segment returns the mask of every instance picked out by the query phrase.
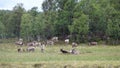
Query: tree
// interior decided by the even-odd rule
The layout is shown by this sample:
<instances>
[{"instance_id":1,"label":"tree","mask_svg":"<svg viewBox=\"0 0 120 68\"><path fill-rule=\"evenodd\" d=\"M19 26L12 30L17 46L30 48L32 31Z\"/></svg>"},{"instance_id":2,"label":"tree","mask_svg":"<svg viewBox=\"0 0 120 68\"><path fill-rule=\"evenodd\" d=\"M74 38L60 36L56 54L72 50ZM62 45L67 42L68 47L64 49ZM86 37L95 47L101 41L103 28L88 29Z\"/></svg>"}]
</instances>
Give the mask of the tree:
<instances>
[{"instance_id":1,"label":"tree","mask_svg":"<svg viewBox=\"0 0 120 68\"><path fill-rule=\"evenodd\" d=\"M38 7L32 7L28 12L30 15L31 13L31 16L35 17L39 14L38 9Z\"/></svg>"},{"instance_id":2,"label":"tree","mask_svg":"<svg viewBox=\"0 0 120 68\"><path fill-rule=\"evenodd\" d=\"M0 38L2 38L3 39L5 35L5 28L4 24L0 21Z\"/></svg>"},{"instance_id":3,"label":"tree","mask_svg":"<svg viewBox=\"0 0 120 68\"><path fill-rule=\"evenodd\" d=\"M55 33L55 29L56 29L54 24L56 23L57 19L57 11L56 13L57 9L57 0L45 0L42 5L44 13L43 17L44 19L44 23L46 24L45 27L44 31L45 31L46 38L50 39L51 37L55 35L56 31Z\"/></svg>"},{"instance_id":4,"label":"tree","mask_svg":"<svg viewBox=\"0 0 120 68\"><path fill-rule=\"evenodd\" d=\"M5 30L4 37L4 38L8 38L15 37L14 34L14 29L13 16L13 12L8 10L1 10L0 13L0 21L2 22L1 26L3 24L5 29L4 32Z\"/></svg>"},{"instance_id":5,"label":"tree","mask_svg":"<svg viewBox=\"0 0 120 68\"><path fill-rule=\"evenodd\" d=\"M70 32L68 26L72 24L73 22L74 6L75 8L76 2L75 0L58 0L57 3L58 3L57 14L58 14L57 18L57 22L55 24L55 29L56 27L55 31L58 36L62 36L63 38L63 40L66 36L70 35Z\"/></svg>"},{"instance_id":6,"label":"tree","mask_svg":"<svg viewBox=\"0 0 120 68\"><path fill-rule=\"evenodd\" d=\"M19 38L20 36L20 30L21 26L20 28L21 21L21 18L24 11L23 4L22 3L18 3L13 9L13 19L14 31L15 36Z\"/></svg>"},{"instance_id":7,"label":"tree","mask_svg":"<svg viewBox=\"0 0 120 68\"><path fill-rule=\"evenodd\" d=\"M73 24L69 26L69 29L70 31L73 36L72 40L73 38L73 41L77 41L78 43L83 42L87 42L85 40L87 39L87 35L89 31L89 21L88 16L82 13L79 17L75 18Z\"/></svg>"},{"instance_id":8,"label":"tree","mask_svg":"<svg viewBox=\"0 0 120 68\"><path fill-rule=\"evenodd\" d=\"M33 26L32 22L33 20L31 15L27 13L25 14L23 14L21 23L20 27L21 25L21 30L20 34L21 32L21 37L22 37L29 41L31 40L32 32L33 34L32 29L32 24Z\"/></svg>"},{"instance_id":9,"label":"tree","mask_svg":"<svg viewBox=\"0 0 120 68\"><path fill-rule=\"evenodd\" d=\"M21 28L21 36L27 40L28 41L34 40L38 40L40 38L38 37L43 37L45 34L45 30L44 32L46 25L46 23L44 23L43 14L43 13L37 11L37 9L33 11L32 8L31 10L25 13L25 15L24 13L22 17ZM37 15L33 15L36 14L37 13Z\"/></svg>"},{"instance_id":10,"label":"tree","mask_svg":"<svg viewBox=\"0 0 120 68\"><path fill-rule=\"evenodd\" d=\"M108 7L108 10L112 10L107 12L109 13L106 14L108 14L107 21L107 28L106 33L108 34L105 34L109 37L109 41L111 41L107 43L115 44L119 44L120 36L120 12L113 7Z\"/></svg>"},{"instance_id":11,"label":"tree","mask_svg":"<svg viewBox=\"0 0 120 68\"><path fill-rule=\"evenodd\" d=\"M36 25L36 33L37 39L38 41L42 39L39 38L47 39L45 38L46 36L47 33L49 33L44 30L48 27L45 26L49 24L46 24L44 18L43 20L44 14L40 12L35 19L36 20L35 23L36 21L35 27Z\"/></svg>"}]
</instances>

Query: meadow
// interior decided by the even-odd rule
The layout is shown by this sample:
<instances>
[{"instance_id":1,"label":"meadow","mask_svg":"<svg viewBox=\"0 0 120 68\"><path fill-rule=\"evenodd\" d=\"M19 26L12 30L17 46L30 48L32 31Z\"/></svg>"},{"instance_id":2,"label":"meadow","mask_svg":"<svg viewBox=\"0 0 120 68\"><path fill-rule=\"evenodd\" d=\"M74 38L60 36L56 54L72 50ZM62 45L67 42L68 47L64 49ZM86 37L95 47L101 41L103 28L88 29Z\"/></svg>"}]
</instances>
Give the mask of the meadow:
<instances>
[{"instance_id":1,"label":"meadow","mask_svg":"<svg viewBox=\"0 0 120 68\"><path fill-rule=\"evenodd\" d=\"M79 44L77 48L75 49L77 50L81 53L77 55L69 54L63 54L60 52L60 48L62 48L69 51L71 49L72 49L71 45L60 44L52 46L47 46L44 53L41 52L39 47L36 47L36 48L35 52L24 52L18 53L17 50L18 46L17 46L13 43L0 43L0 68L120 68L120 46L115 46L101 45L93 46L89 46L86 44ZM27 46L22 47L25 48L27 48Z\"/></svg>"}]
</instances>

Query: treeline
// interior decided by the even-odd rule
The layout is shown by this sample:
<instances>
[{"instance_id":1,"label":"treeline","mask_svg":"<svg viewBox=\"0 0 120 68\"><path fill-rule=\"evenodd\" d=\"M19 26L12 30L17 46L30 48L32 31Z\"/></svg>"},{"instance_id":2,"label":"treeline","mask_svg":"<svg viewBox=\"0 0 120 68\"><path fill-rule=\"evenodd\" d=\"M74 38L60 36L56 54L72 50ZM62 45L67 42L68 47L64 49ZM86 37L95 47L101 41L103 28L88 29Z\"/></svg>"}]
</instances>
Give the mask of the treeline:
<instances>
[{"instance_id":1,"label":"treeline","mask_svg":"<svg viewBox=\"0 0 120 68\"><path fill-rule=\"evenodd\" d=\"M27 40L35 39L33 40L42 39L48 39L54 36L58 36L61 39L70 38L72 42L73 41L80 43L88 42L93 41L104 41L109 44L120 44L120 0L45 0L42 5L43 11L44 12L39 12L37 7L34 7L27 11L24 9L23 4L20 3L15 6L12 11L8 10L0 10L0 38L10 38L21 37Z\"/></svg>"}]
</instances>

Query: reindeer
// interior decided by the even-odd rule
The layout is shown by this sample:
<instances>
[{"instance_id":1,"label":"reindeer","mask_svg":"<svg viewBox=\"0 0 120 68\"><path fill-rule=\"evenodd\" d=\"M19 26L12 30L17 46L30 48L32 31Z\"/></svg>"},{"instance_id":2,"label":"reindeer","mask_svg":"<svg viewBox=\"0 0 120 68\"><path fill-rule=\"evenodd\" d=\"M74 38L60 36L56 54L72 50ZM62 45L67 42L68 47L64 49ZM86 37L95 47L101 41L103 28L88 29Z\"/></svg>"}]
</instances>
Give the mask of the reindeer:
<instances>
[{"instance_id":1,"label":"reindeer","mask_svg":"<svg viewBox=\"0 0 120 68\"><path fill-rule=\"evenodd\" d=\"M33 42L29 42L28 44L27 42L27 46L33 46L35 44Z\"/></svg>"},{"instance_id":2,"label":"reindeer","mask_svg":"<svg viewBox=\"0 0 120 68\"><path fill-rule=\"evenodd\" d=\"M97 42L90 42L89 45L97 45Z\"/></svg>"},{"instance_id":3,"label":"reindeer","mask_svg":"<svg viewBox=\"0 0 120 68\"><path fill-rule=\"evenodd\" d=\"M41 45L39 45L42 53L44 52L45 48L45 43L41 43Z\"/></svg>"},{"instance_id":4,"label":"reindeer","mask_svg":"<svg viewBox=\"0 0 120 68\"><path fill-rule=\"evenodd\" d=\"M78 44L74 42L72 43L72 47L77 47Z\"/></svg>"},{"instance_id":5,"label":"reindeer","mask_svg":"<svg viewBox=\"0 0 120 68\"><path fill-rule=\"evenodd\" d=\"M23 43L23 39L19 39L16 43L15 41L15 44L20 46L25 45Z\"/></svg>"},{"instance_id":6,"label":"reindeer","mask_svg":"<svg viewBox=\"0 0 120 68\"><path fill-rule=\"evenodd\" d=\"M51 40L55 42L58 42L58 37L53 37Z\"/></svg>"},{"instance_id":7,"label":"reindeer","mask_svg":"<svg viewBox=\"0 0 120 68\"><path fill-rule=\"evenodd\" d=\"M62 49L59 50L64 54L70 54L70 52Z\"/></svg>"},{"instance_id":8,"label":"reindeer","mask_svg":"<svg viewBox=\"0 0 120 68\"><path fill-rule=\"evenodd\" d=\"M20 52L25 52L25 49L21 48L18 48L17 51Z\"/></svg>"},{"instance_id":9,"label":"reindeer","mask_svg":"<svg viewBox=\"0 0 120 68\"><path fill-rule=\"evenodd\" d=\"M33 47L40 46L38 45L42 43L35 41L34 41L32 42L27 43L27 46L35 46Z\"/></svg>"},{"instance_id":10,"label":"reindeer","mask_svg":"<svg viewBox=\"0 0 120 68\"><path fill-rule=\"evenodd\" d=\"M47 45L54 45L54 41L50 40L48 40L47 43Z\"/></svg>"},{"instance_id":11,"label":"reindeer","mask_svg":"<svg viewBox=\"0 0 120 68\"><path fill-rule=\"evenodd\" d=\"M77 55L78 54L80 53L75 49L72 49L70 53L73 54Z\"/></svg>"},{"instance_id":12,"label":"reindeer","mask_svg":"<svg viewBox=\"0 0 120 68\"><path fill-rule=\"evenodd\" d=\"M67 43L69 43L69 39L65 39L65 43L69 44Z\"/></svg>"},{"instance_id":13,"label":"reindeer","mask_svg":"<svg viewBox=\"0 0 120 68\"><path fill-rule=\"evenodd\" d=\"M22 52L22 49L20 48L17 49L18 52Z\"/></svg>"},{"instance_id":14,"label":"reindeer","mask_svg":"<svg viewBox=\"0 0 120 68\"><path fill-rule=\"evenodd\" d=\"M31 46L27 48L27 51L30 52L34 52L35 51L35 47Z\"/></svg>"}]
</instances>

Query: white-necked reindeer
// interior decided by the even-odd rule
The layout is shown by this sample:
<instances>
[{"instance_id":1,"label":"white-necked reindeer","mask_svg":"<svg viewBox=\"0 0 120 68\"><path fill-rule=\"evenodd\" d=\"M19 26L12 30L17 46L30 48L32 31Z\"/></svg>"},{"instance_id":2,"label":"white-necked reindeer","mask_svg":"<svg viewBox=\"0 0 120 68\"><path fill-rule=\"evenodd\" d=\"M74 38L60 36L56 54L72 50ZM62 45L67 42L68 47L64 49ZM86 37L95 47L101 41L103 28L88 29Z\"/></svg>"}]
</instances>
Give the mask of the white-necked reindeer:
<instances>
[{"instance_id":1,"label":"white-necked reindeer","mask_svg":"<svg viewBox=\"0 0 120 68\"><path fill-rule=\"evenodd\" d=\"M69 39L65 39L65 43L69 44Z\"/></svg>"}]
</instances>

